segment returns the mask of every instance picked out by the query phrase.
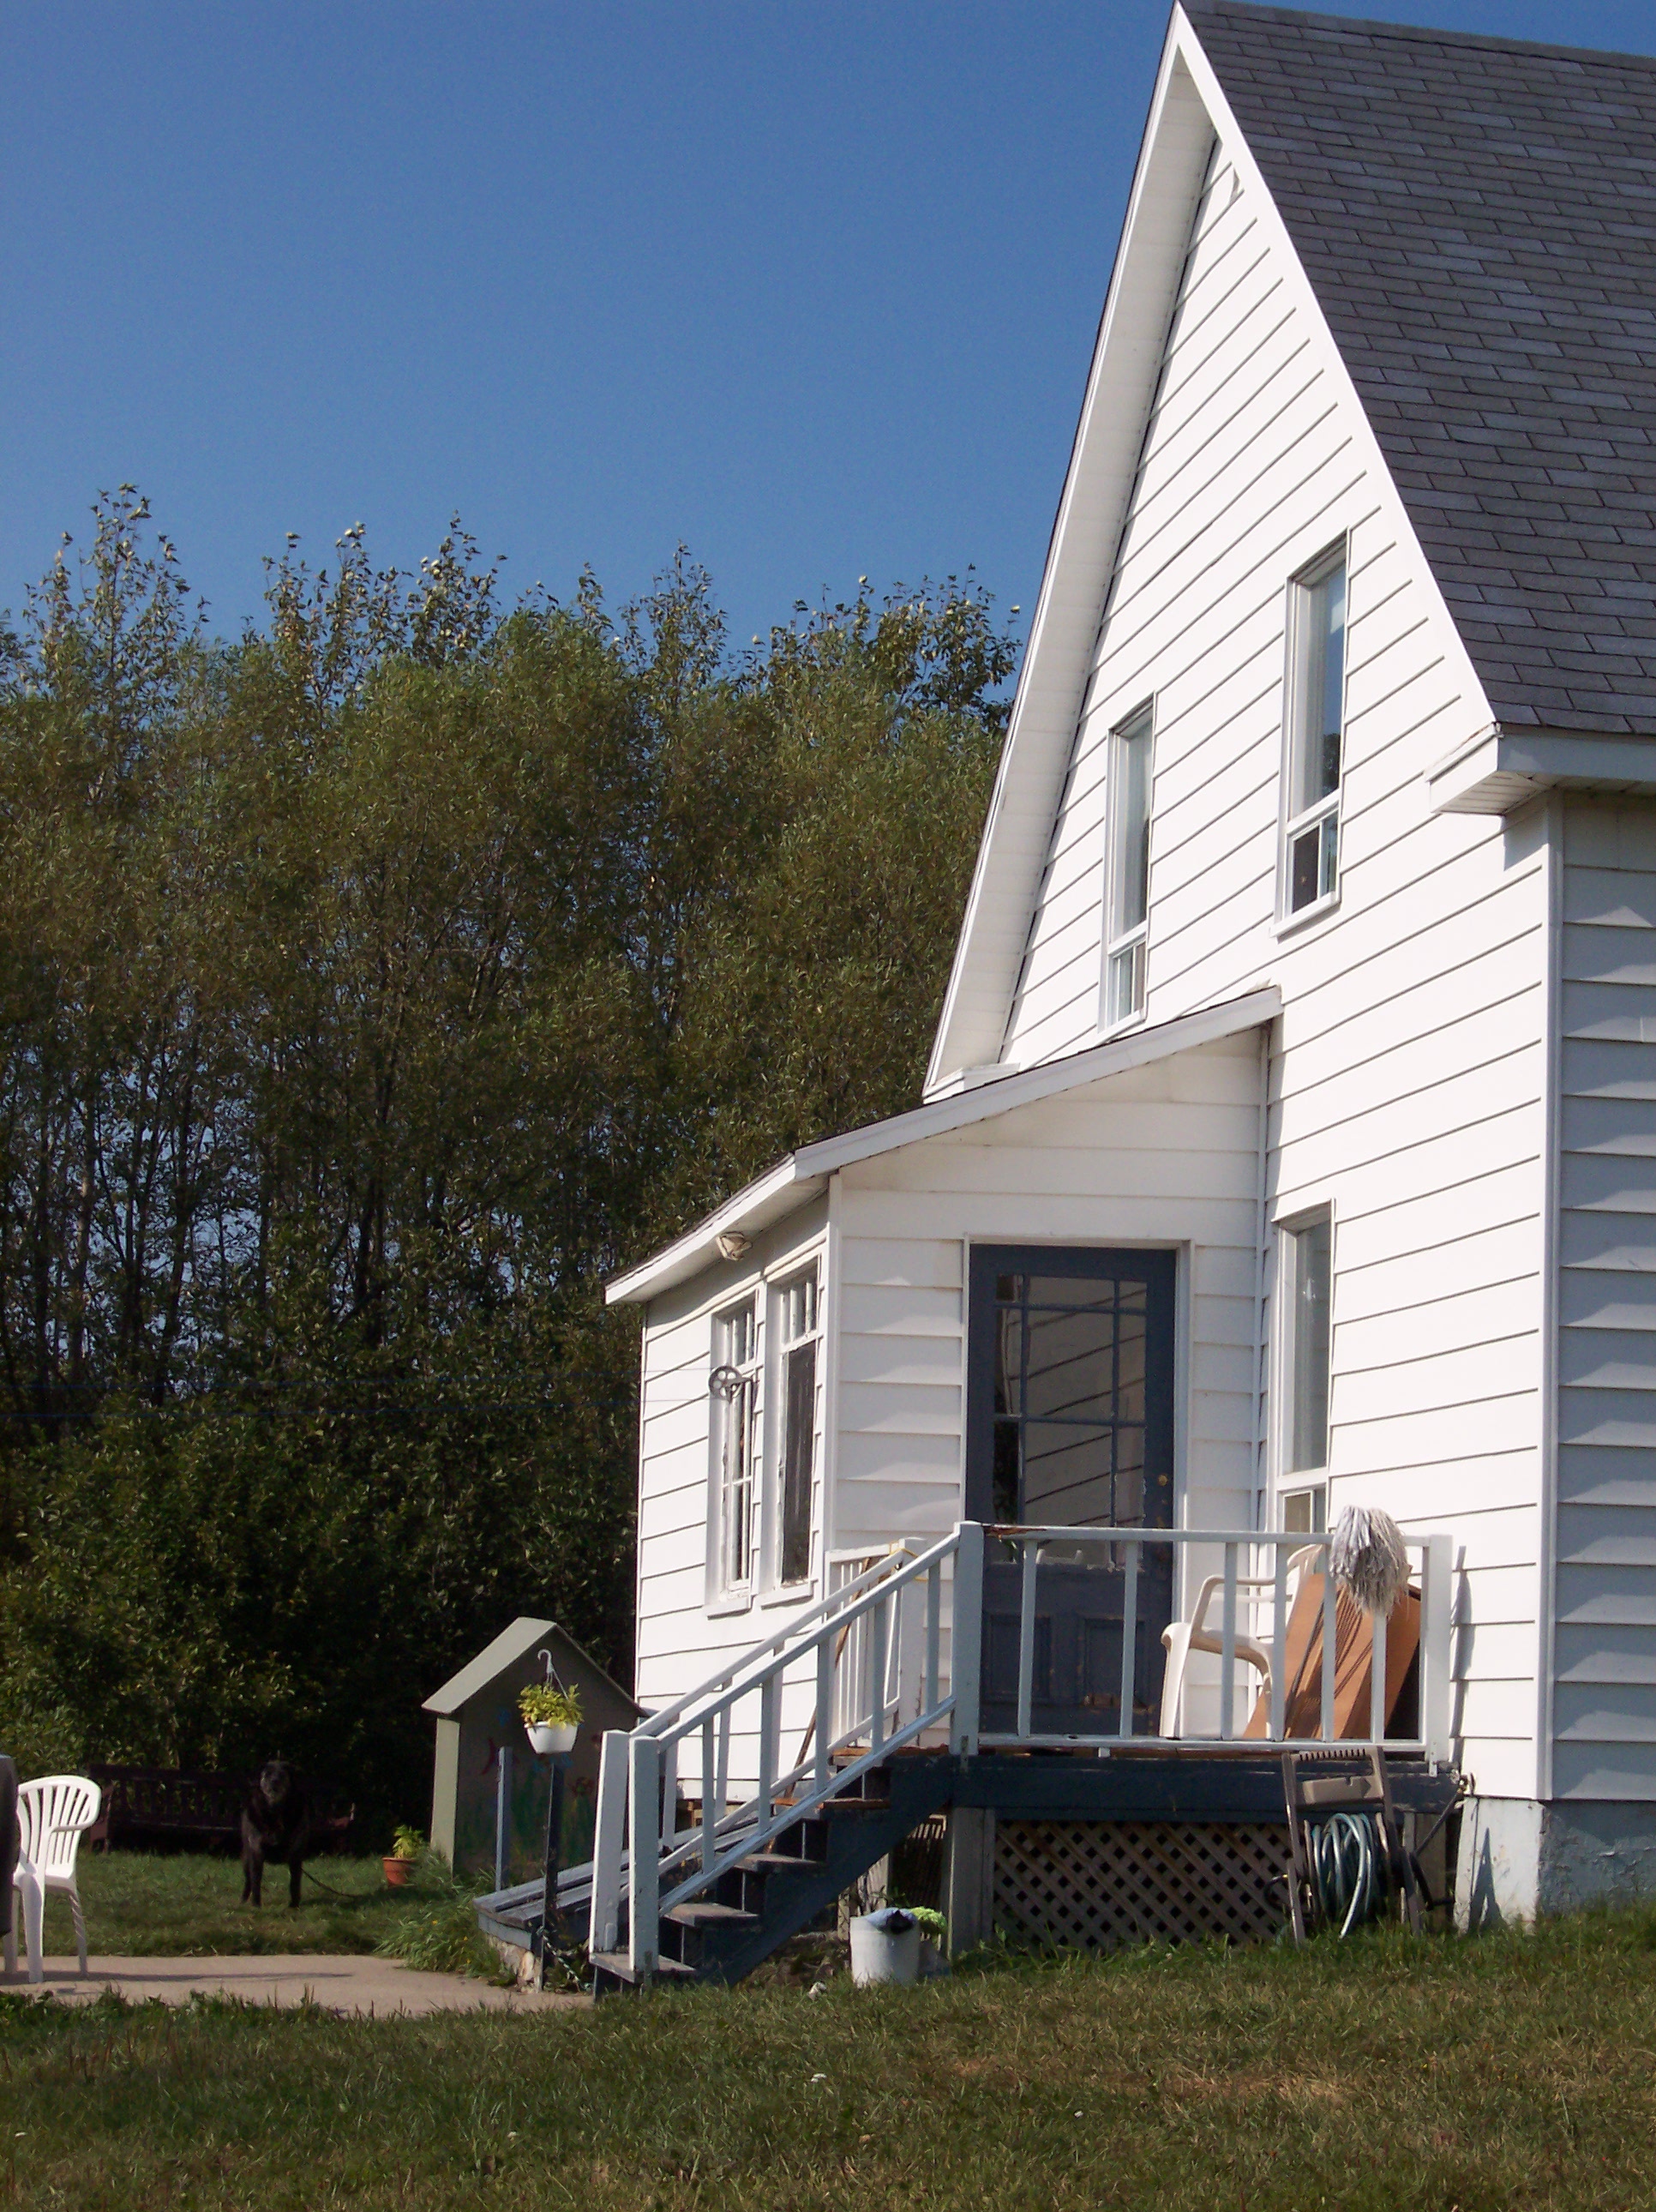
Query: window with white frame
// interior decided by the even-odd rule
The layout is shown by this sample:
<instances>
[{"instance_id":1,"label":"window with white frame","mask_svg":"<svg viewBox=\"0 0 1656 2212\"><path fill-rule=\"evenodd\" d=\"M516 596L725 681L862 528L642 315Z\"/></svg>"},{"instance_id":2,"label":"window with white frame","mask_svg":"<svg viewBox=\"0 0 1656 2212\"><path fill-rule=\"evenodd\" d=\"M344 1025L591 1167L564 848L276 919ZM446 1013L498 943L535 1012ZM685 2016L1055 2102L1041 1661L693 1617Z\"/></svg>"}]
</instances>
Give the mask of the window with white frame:
<instances>
[{"instance_id":1,"label":"window with white frame","mask_svg":"<svg viewBox=\"0 0 1656 2212\"><path fill-rule=\"evenodd\" d=\"M1339 860L1339 804L1344 750L1346 616L1346 559L1344 545L1325 556L1290 585L1283 911L1290 918L1331 901L1338 885Z\"/></svg>"},{"instance_id":2,"label":"window with white frame","mask_svg":"<svg viewBox=\"0 0 1656 2212\"><path fill-rule=\"evenodd\" d=\"M756 1304L750 1300L718 1317L715 1326L714 1405L717 1483L717 1581L721 1595L743 1594L753 1588L760 1430L760 1361Z\"/></svg>"},{"instance_id":3,"label":"window with white frame","mask_svg":"<svg viewBox=\"0 0 1656 2212\"><path fill-rule=\"evenodd\" d=\"M1113 1026L1141 1012L1144 1007L1149 834L1152 784L1153 707L1147 703L1111 733L1107 799L1108 855L1106 905L1105 1027Z\"/></svg>"},{"instance_id":4,"label":"window with white frame","mask_svg":"<svg viewBox=\"0 0 1656 2212\"><path fill-rule=\"evenodd\" d=\"M1325 1211L1282 1230L1281 1272L1284 1323L1283 1415L1278 1499L1283 1527L1290 1530L1319 1531L1326 1526L1326 1474L1329 1452L1331 1289L1331 1216Z\"/></svg>"},{"instance_id":5,"label":"window with white frame","mask_svg":"<svg viewBox=\"0 0 1656 2212\"><path fill-rule=\"evenodd\" d=\"M781 1415L778 1458L777 1579L784 1586L808 1581L811 1571L812 1509L816 1462L817 1387L820 1343L817 1277L814 1269L782 1285L776 1294L777 1340L779 1348L779 1398Z\"/></svg>"}]
</instances>

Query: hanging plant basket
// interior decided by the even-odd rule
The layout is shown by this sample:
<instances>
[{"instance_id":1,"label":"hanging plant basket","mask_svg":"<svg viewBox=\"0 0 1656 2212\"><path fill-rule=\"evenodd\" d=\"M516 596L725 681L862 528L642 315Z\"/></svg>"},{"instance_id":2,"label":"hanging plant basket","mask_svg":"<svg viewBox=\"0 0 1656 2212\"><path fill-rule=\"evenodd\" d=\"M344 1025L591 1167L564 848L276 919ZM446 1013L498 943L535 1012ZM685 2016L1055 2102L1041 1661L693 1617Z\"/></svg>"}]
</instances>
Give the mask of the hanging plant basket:
<instances>
[{"instance_id":1,"label":"hanging plant basket","mask_svg":"<svg viewBox=\"0 0 1656 2212\"><path fill-rule=\"evenodd\" d=\"M560 1723L542 1723L525 1722L525 1732L532 1749L539 1755L562 1755L573 1750L578 1733L578 1724L573 1722Z\"/></svg>"}]
</instances>

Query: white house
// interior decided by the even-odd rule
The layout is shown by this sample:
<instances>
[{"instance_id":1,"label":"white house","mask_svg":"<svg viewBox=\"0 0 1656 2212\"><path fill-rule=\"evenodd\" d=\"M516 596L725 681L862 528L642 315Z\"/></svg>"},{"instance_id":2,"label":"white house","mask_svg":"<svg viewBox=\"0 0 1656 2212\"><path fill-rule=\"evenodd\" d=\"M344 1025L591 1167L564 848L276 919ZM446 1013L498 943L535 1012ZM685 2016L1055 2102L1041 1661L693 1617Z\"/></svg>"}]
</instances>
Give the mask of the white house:
<instances>
[{"instance_id":1,"label":"white house","mask_svg":"<svg viewBox=\"0 0 1656 2212\"><path fill-rule=\"evenodd\" d=\"M857 1559L972 1522L1314 1532L1349 1502L1384 1505L1409 1532L1447 1531L1453 1566L1453 1760L1473 1782L1462 1861L1508 1911L1656 1881L1656 62L1200 0L1174 7L1006 744L925 1091L914 1112L797 1152L610 1291L645 1307L636 1693L653 1709L807 1610ZM1083 1733L1122 1680L1120 1610L1087 1598L1082 1574L1040 1616L1036 1732ZM1021 1630L1016 1592L986 1604L981 1695L1007 1717ZM1145 1553L1136 1683L1152 1696L1162 1624L1192 1597Z\"/></svg>"}]
</instances>

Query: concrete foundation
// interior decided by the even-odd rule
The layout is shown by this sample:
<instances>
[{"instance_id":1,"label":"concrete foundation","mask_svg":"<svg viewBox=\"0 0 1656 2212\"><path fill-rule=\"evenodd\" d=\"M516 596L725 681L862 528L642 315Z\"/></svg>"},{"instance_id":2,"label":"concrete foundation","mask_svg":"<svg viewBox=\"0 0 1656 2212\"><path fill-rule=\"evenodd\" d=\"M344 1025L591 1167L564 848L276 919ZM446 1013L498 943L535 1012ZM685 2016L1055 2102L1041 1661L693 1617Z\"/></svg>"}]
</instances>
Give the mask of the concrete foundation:
<instances>
[{"instance_id":1,"label":"concrete foundation","mask_svg":"<svg viewBox=\"0 0 1656 2212\"><path fill-rule=\"evenodd\" d=\"M1467 1932L1574 1911L1591 1905L1629 1904L1656 1897L1656 1805L1605 1801L1554 1802L1471 1797L1463 1814L1455 1881L1456 1924Z\"/></svg>"}]
</instances>

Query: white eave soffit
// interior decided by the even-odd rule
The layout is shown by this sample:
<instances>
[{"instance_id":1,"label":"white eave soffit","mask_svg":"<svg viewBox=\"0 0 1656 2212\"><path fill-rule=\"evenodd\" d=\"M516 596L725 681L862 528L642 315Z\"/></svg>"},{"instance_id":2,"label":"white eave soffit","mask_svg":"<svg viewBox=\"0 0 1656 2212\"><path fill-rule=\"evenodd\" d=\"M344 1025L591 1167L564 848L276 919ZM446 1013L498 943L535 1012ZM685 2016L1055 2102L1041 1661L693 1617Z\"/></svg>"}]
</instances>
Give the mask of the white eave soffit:
<instances>
[{"instance_id":1,"label":"white eave soffit","mask_svg":"<svg viewBox=\"0 0 1656 2212\"><path fill-rule=\"evenodd\" d=\"M749 1238L820 1194L835 1171L907 1146L986 1121L1054 1096L1273 1023L1282 1011L1280 991L1266 984L1241 997L1137 1031L1126 1036L934 1100L903 1115L804 1146L742 1190L672 1244L606 1285L606 1304L643 1303L720 1261L719 1238L735 1233Z\"/></svg>"},{"instance_id":2,"label":"white eave soffit","mask_svg":"<svg viewBox=\"0 0 1656 2212\"><path fill-rule=\"evenodd\" d=\"M1508 815L1550 789L1596 792L1607 795L1656 795L1656 738L1532 729L1509 731L1492 723L1427 772L1424 781L1434 813Z\"/></svg>"}]
</instances>

